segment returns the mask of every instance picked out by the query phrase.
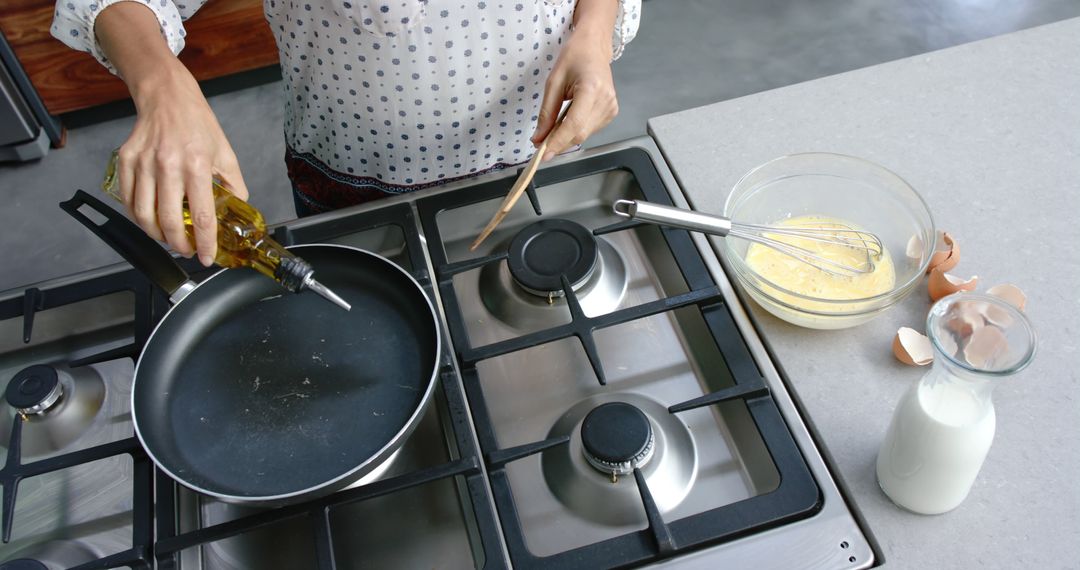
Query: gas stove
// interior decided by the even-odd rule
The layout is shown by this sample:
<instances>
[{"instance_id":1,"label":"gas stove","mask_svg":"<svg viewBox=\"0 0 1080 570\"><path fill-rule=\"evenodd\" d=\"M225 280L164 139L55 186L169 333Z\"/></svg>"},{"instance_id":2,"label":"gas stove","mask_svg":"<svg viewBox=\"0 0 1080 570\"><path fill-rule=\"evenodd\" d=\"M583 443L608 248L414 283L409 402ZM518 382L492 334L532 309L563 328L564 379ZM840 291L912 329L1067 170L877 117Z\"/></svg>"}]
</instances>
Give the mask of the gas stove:
<instances>
[{"instance_id":1,"label":"gas stove","mask_svg":"<svg viewBox=\"0 0 1080 570\"><path fill-rule=\"evenodd\" d=\"M0 548L0 568L431 568L792 567L865 568L882 562L873 540L829 468L824 454L745 313L707 240L689 233L624 221L609 208L619 198L687 206L653 141L643 138L565 156L538 172L527 196L475 253L468 247L512 185L515 172L491 174L430 191L287 223L274 229L279 242L347 244L379 253L412 273L440 311L445 350L433 401L416 431L391 459L350 488L313 501L272 509L223 504L184 488L155 468L134 437L128 409L135 358L167 306L167 300L129 267L119 265L0 294L0 385L9 382L0 411L0 444L7 447L3 469L5 542Z\"/></svg>"}]
</instances>

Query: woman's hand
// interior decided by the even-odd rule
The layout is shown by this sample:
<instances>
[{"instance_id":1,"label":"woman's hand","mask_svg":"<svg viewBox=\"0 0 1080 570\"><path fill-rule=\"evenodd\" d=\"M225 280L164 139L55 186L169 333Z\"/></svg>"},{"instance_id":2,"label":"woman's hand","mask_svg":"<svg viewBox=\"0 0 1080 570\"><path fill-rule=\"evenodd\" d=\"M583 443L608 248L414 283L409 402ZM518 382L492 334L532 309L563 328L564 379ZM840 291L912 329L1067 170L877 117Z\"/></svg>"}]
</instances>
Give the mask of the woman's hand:
<instances>
[{"instance_id":1,"label":"woman's hand","mask_svg":"<svg viewBox=\"0 0 1080 570\"><path fill-rule=\"evenodd\" d=\"M130 136L119 149L119 180L121 197L130 214L151 237L165 241L180 254L189 256L197 251L200 261L208 267L216 255L216 217L211 178L215 172L230 184L235 195L246 200L248 196L235 154L193 77L184 69L178 76L156 83L137 95L138 118ZM182 209L186 197L195 235L194 251L185 231Z\"/></svg>"},{"instance_id":2,"label":"woman's hand","mask_svg":"<svg viewBox=\"0 0 1080 570\"><path fill-rule=\"evenodd\" d=\"M564 46L546 82L544 96L538 118L538 126L530 140L538 147L546 137L548 141L544 162L571 147L582 143L590 136L611 122L618 113L618 104L610 66L612 54L612 34L617 7L615 0L579 0L575 12L574 30ZM562 122L556 126L555 121L565 100L573 101Z\"/></svg>"},{"instance_id":3,"label":"woman's hand","mask_svg":"<svg viewBox=\"0 0 1080 570\"><path fill-rule=\"evenodd\" d=\"M131 216L153 238L166 241L177 252L188 257L197 251L200 261L208 267L216 255L216 218L211 179L215 172L229 183L237 196L246 200L248 195L235 155L195 79L171 52L163 40L154 13L139 3L121 2L104 9L96 21L96 34L103 49L127 83L139 115L131 134L120 148L118 170L121 198ZM182 211L185 198L191 214L195 237L194 250L186 234Z\"/></svg>"}]
</instances>

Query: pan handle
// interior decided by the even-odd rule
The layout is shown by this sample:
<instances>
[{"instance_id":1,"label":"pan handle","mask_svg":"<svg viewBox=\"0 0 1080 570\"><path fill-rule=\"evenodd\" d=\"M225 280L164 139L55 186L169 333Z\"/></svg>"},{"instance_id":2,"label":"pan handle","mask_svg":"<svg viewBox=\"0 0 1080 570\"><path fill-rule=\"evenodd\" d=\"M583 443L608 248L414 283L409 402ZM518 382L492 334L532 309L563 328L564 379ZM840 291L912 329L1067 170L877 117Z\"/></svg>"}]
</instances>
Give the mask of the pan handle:
<instances>
[{"instance_id":1,"label":"pan handle","mask_svg":"<svg viewBox=\"0 0 1080 570\"><path fill-rule=\"evenodd\" d=\"M167 294L175 304L193 288L194 284L169 253L160 246L136 225L121 214L101 201L82 190L77 190L72 199L60 203L60 207L95 234L133 266ZM89 207L101 216L106 218L105 222L100 224L78 209L85 205Z\"/></svg>"}]
</instances>

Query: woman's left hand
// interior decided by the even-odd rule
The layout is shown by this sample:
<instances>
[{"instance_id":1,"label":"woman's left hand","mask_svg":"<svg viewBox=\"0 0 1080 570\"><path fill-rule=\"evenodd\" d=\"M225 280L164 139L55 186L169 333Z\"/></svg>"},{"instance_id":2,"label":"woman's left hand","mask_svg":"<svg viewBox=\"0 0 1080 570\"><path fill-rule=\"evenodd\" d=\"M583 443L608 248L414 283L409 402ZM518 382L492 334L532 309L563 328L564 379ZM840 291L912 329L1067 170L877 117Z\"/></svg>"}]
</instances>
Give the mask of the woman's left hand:
<instances>
[{"instance_id":1,"label":"woman's left hand","mask_svg":"<svg viewBox=\"0 0 1080 570\"><path fill-rule=\"evenodd\" d=\"M546 152L542 160L546 161L571 147L582 143L590 136L610 123L618 113L618 104L610 66L612 54L611 27L595 26L591 27L577 26L567 41L546 82L544 95L538 118L537 128L530 140L538 147L546 137L548 141ZM572 104L560 124L554 125L565 100L571 100Z\"/></svg>"}]
</instances>

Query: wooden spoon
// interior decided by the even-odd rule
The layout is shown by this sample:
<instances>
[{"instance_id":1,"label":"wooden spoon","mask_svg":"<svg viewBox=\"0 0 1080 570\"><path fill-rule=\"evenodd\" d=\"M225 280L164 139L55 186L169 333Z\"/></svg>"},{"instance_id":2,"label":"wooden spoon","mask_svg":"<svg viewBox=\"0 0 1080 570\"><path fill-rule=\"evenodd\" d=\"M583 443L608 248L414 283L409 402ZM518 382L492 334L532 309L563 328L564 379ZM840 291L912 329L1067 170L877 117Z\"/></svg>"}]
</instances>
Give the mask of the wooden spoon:
<instances>
[{"instance_id":1,"label":"wooden spoon","mask_svg":"<svg viewBox=\"0 0 1080 570\"><path fill-rule=\"evenodd\" d=\"M558 116L555 125L541 144L516 181L497 211L469 248L472 252L490 235L507 215L519 199L533 178L546 151L549 138L562 121L570 105L567 105Z\"/></svg>"}]
</instances>

